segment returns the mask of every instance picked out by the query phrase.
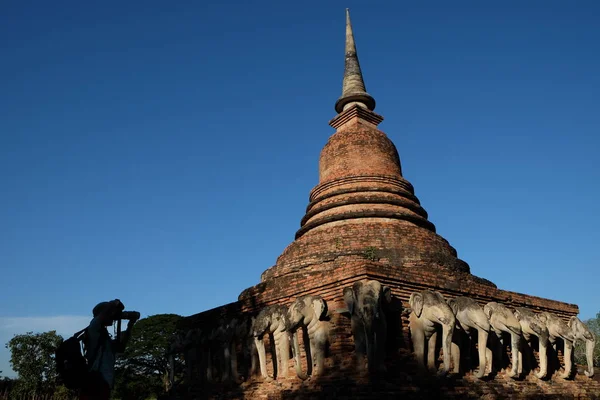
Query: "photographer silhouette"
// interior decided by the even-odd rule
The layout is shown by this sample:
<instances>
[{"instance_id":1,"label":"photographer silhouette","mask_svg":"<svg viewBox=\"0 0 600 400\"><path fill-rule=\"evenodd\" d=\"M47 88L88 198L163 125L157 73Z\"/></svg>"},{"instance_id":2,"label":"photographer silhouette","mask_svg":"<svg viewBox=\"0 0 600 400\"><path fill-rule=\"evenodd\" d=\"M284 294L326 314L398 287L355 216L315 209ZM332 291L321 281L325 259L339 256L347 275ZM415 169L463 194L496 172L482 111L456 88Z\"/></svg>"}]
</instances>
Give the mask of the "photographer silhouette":
<instances>
[{"instance_id":1,"label":"photographer silhouette","mask_svg":"<svg viewBox=\"0 0 600 400\"><path fill-rule=\"evenodd\" d=\"M93 318L87 329L87 339L85 345L85 356L90 366L90 377L81 390L80 399L93 400L108 400L114 383L114 371L116 354L124 351L131 334L131 330L136 321L140 318L140 312L124 311L124 305L118 298L112 301L98 303L93 310ZM106 327L112 325L115 321L119 324L116 338L112 340ZM121 336L120 325L122 319L128 319L127 328Z\"/></svg>"}]
</instances>

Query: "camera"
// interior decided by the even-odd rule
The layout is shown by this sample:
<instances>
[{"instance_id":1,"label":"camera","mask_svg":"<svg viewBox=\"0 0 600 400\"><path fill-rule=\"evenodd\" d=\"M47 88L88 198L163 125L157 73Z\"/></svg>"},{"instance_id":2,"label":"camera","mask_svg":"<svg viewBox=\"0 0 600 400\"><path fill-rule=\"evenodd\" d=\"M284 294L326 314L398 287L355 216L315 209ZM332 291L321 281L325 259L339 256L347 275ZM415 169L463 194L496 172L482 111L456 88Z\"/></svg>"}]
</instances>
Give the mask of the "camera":
<instances>
[{"instance_id":1,"label":"camera","mask_svg":"<svg viewBox=\"0 0 600 400\"><path fill-rule=\"evenodd\" d=\"M117 315L117 319L132 320L139 320L141 316L139 312L135 311L122 311Z\"/></svg>"}]
</instances>

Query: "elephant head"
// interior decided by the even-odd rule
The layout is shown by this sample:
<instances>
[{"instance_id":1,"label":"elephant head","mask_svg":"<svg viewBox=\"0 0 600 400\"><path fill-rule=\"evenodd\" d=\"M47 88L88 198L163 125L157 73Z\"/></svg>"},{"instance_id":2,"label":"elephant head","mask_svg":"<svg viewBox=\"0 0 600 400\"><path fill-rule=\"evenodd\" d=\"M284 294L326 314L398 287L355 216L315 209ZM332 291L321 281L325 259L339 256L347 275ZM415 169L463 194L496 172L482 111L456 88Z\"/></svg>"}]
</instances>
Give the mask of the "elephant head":
<instances>
[{"instance_id":1,"label":"elephant head","mask_svg":"<svg viewBox=\"0 0 600 400\"><path fill-rule=\"evenodd\" d=\"M259 358L261 374L265 379L270 379L267 373L265 347L263 337L265 333L272 334L274 339L277 362L277 370L279 375L286 377L287 373L289 356L289 331L290 323L288 317L288 307L281 305L270 305L261 310L254 320L252 326L251 331L254 338ZM275 357L274 360L274 370L275 368Z\"/></svg>"},{"instance_id":2,"label":"elephant head","mask_svg":"<svg viewBox=\"0 0 600 400\"><path fill-rule=\"evenodd\" d=\"M480 378L484 376L486 368L486 359L487 341L490 329L490 323L481 306L474 300L468 297L461 296L448 300L448 304L452 310L460 327L469 335L471 329L477 330L478 336L479 369L475 377ZM458 366L460 355L455 358L455 370L458 370Z\"/></svg>"},{"instance_id":3,"label":"elephant head","mask_svg":"<svg viewBox=\"0 0 600 400\"><path fill-rule=\"evenodd\" d=\"M299 378L305 380L309 376L301 371L300 350L298 340L297 329L300 328L308 334L309 343L304 343L307 359L309 373L312 372L312 360L314 359L317 363L317 368L320 374L323 367L326 336L325 328L322 319L326 316L328 311L326 302L322 297L315 295L306 295L296 299L290 306L288 310L288 316L290 323L290 332L292 336L292 347L296 372Z\"/></svg>"},{"instance_id":4,"label":"elephant head","mask_svg":"<svg viewBox=\"0 0 600 400\"><path fill-rule=\"evenodd\" d=\"M306 295L296 299L290 306L289 309L288 317L290 321L290 329L297 329L300 325L307 326L315 323L320 320L326 315L328 310L326 302L320 296L312 295Z\"/></svg>"},{"instance_id":5,"label":"elephant head","mask_svg":"<svg viewBox=\"0 0 600 400\"><path fill-rule=\"evenodd\" d=\"M513 378L519 375L519 367L520 363L519 358L519 350L521 331L521 325L515 316L508 308L501 304L496 302L489 302L484 306L483 310L489 321L491 329L493 329L501 344L497 348L497 358L499 363L502 359L502 347L503 343L502 332L510 333L511 338L512 369L507 373L509 377Z\"/></svg>"},{"instance_id":6,"label":"elephant head","mask_svg":"<svg viewBox=\"0 0 600 400\"><path fill-rule=\"evenodd\" d=\"M552 313L544 312L539 315L540 320L544 322L548 330L549 337L548 335L549 342L553 345L556 351L556 340L561 339L564 344L564 351L563 355L564 363L564 371L561 375L561 378L566 379L570 377L572 370L572 351L575 339L572 331L565 321Z\"/></svg>"},{"instance_id":7,"label":"elephant head","mask_svg":"<svg viewBox=\"0 0 600 400\"><path fill-rule=\"evenodd\" d=\"M519 322L523 336L526 342L531 346L531 335L538 337L539 347L540 370L534 375L538 378L541 379L545 377L547 373L547 365L548 359L547 350L547 346L549 334L546 325L546 321L545 317L526 308L522 307L516 307L514 313L515 317Z\"/></svg>"},{"instance_id":8,"label":"elephant head","mask_svg":"<svg viewBox=\"0 0 600 400\"><path fill-rule=\"evenodd\" d=\"M586 358L588 366L588 369L584 372L586 376L590 378L594 376L594 371L593 354L595 346L595 341L596 339L594 333L590 330L588 326L581 321L578 317L572 316L568 323L569 328L570 328L574 338L574 343L578 340L584 341L586 345Z\"/></svg>"},{"instance_id":9,"label":"elephant head","mask_svg":"<svg viewBox=\"0 0 600 400\"><path fill-rule=\"evenodd\" d=\"M363 367L365 353L367 357L369 371L385 370L384 362L387 328L386 316L383 309L384 305L391 302L391 289L374 280L363 280L354 283L351 287L344 288L343 297L351 317L351 322L359 368Z\"/></svg>"},{"instance_id":10,"label":"elephant head","mask_svg":"<svg viewBox=\"0 0 600 400\"><path fill-rule=\"evenodd\" d=\"M415 354L421 367L425 367L426 361L430 370L435 370L435 350L437 334L437 327L441 326L442 330L442 345L444 361L444 365L443 374L448 373L450 367L452 336L454 331L456 319L453 312L441 293L428 290L412 293L409 299L409 304L412 310L409 316L409 321L411 332L411 337ZM426 358L425 351L426 344L428 347L428 353Z\"/></svg>"},{"instance_id":11,"label":"elephant head","mask_svg":"<svg viewBox=\"0 0 600 400\"><path fill-rule=\"evenodd\" d=\"M192 374L195 367L200 367L201 372L203 367L201 363L204 359L197 357L205 354L202 344L203 332L204 331L198 328L187 330L181 344L184 353L185 367L185 379L187 382L191 382L193 378Z\"/></svg>"},{"instance_id":12,"label":"elephant head","mask_svg":"<svg viewBox=\"0 0 600 400\"><path fill-rule=\"evenodd\" d=\"M169 354L178 354L184 352L186 332L178 331L172 335L169 347Z\"/></svg>"}]
</instances>

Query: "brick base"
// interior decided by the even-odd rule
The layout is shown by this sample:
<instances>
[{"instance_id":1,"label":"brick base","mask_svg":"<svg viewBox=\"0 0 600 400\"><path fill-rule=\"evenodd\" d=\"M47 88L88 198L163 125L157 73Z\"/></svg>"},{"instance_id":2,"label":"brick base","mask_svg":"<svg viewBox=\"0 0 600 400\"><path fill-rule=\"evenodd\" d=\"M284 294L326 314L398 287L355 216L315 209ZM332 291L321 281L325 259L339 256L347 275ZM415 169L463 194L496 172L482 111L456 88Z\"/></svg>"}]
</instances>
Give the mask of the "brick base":
<instances>
[{"instance_id":1,"label":"brick base","mask_svg":"<svg viewBox=\"0 0 600 400\"><path fill-rule=\"evenodd\" d=\"M255 314L264 306L272 304L290 304L295 298L305 294L321 295L326 301L329 309L330 339L325 373L303 382L296 377L291 359L288 368L288 377L265 383L260 377L253 377L241 385L229 386L216 385L200 389L191 381L187 398L254 399L346 398L359 399L403 398L540 398L600 398L600 383L578 374L571 382L557 378L557 369L549 369L550 379L544 382L530 374L518 380L510 379L501 372L480 380L468 373L462 376L451 376L444 378L418 375L412 352L407 318L402 315L403 306L407 304L411 292L427 289L438 290L447 298L463 295L471 297L483 305L490 301L500 302L509 307L525 306L535 311L549 311L565 319L579 312L575 305L502 290L480 283L473 275L439 271L429 272L419 268L396 267L355 257L341 260L329 270L304 271L268 280L244 291L237 302L186 318L182 322L181 329L209 324L219 318L243 314ZM375 279L391 287L394 299L386 315L388 320L387 373L371 381L358 373L354 353L354 346L349 317L340 311L345 308L342 296L343 288L360 279ZM269 353L267 363L269 375L274 373ZM504 367L508 369L510 356L507 352Z\"/></svg>"}]
</instances>

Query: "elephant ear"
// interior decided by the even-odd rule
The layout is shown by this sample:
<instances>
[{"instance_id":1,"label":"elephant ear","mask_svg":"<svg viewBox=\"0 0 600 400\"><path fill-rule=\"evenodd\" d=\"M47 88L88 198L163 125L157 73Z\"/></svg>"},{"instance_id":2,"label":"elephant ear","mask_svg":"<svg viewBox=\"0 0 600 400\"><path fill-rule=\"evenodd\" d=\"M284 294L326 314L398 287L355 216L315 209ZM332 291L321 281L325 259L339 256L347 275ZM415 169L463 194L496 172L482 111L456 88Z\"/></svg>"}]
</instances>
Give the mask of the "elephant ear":
<instances>
[{"instance_id":1,"label":"elephant ear","mask_svg":"<svg viewBox=\"0 0 600 400\"><path fill-rule=\"evenodd\" d=\"M391 303L392 297L391 288L387 286L383 285L382 288L383 299L384 299L387 304Z\"/></svg>"},{"instance_id":2,"label":"elephant ear","mask_svg":"<svg viewBox=\"0 0 600 400\"><path fill-rule=\"evenodd\" d=\"M355 305L354 291L352 287L345 287L343 291L343 297L347 307L350 314L352 315L355 313L353 313Z\"/></svg>"},{"instance_id":3,"label":"elephant ear","mask_svg":"<svg viewBox=\"0 0 600 400\"><path fill-rule=\"evenodd\" d=\"M516 321L521 321L522 319L522 315L518 308L516 308L513 313L515 317L518 320Z\"/></svg>"},{"instance_id":4,"label":"elephant ear","mask_svg":"<svg viewBox=\"0 0 600 400\"><path fill-rule=\"evenodd\" d=\"M492 307L488 304L486 304L483 309L484 313L488 319L488 320L491 319L492 311ZM518 317L517 318L518 320Z\"/></svg>"},{"instance_id":5,"label":"elephant ear","mask_svg":"<svg viewBox=\"0 0 600 400\"><path fill-rule=\"evenodd\" d=\"M321 298L316 298L312 300L312 306L315 314L318 320L320 320L326 315L327 311L327 307L325 301Z\"/></svg>"},{"instance_id":6,"label":"elephant ear","mask_svg":"<svg viewBox=\"0 0 600 400\"><path fill-rule=\"evenodd\" d=\"M590 331L584 323L576 316L572 316L568 321L568 325L572 332L576 337L579 335L583 337L586 340L591 340L591 341L595 340L594 334Z\"/></svg>"},{"instance_id":7,"label":"elephant ear","mask_svg":"<svg viewBox=\"0 0 600 400\"><path fill-rule=\"evenodd\" d=\"M419 293L412 293L409 300L409 303L413 311L418 318L421 314L423 309L423 298L421 294Z\"/></svg>"},{"instance_id":8,"label":"elephant ear","mask_svg":"<svg viewBox=\"0 0 600 400\"><path fill-rule=\"evenodd\" d=\"M452 310L453 314L456 316L458 312L458 305L455 299L449 299L447 303Z\"/></svg>"}]
</instances>

